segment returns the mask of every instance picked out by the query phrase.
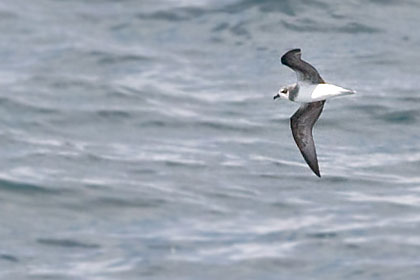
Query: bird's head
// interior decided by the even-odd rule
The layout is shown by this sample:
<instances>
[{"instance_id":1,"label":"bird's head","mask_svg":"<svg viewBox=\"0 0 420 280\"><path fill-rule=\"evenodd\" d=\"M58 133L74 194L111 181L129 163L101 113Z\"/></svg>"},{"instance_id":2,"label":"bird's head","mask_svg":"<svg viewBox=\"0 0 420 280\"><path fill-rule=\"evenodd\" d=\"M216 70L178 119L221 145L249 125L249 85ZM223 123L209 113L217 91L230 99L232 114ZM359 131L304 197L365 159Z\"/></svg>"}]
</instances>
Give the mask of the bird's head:
<instances>
[{"instance_id":1,"label":"bird's head","mask_svg":"<svg viewBox=\"0 0 420 280\"><path fill-rule=\"evenodd\" d=\"M278 92L273 98L274 100L278 98L283 99L289 99L289 94L290 90L289 86L285 86L287 87L282 87Z\"/></svg>"}]
</instances>

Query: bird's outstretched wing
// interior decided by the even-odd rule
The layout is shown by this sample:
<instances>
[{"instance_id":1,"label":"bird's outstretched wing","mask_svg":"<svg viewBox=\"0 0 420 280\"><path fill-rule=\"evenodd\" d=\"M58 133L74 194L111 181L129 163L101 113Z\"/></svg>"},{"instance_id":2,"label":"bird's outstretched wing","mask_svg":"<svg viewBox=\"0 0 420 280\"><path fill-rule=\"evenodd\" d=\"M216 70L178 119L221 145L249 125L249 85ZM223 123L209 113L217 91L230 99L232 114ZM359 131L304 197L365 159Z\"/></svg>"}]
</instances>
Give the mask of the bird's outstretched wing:
<instances>
[{"instance_id":1,"label":"bird's outstretched wing","mask_svg":"<svg viewBox=\"0 0 420 280\"><path fill-rule=\"evenodd\" d=\"M316 151L312 133L312 128L322 112L325 100L315 102L302 104L298 110L294 114L291 118L291 126L292 132L294 139L306 162L314 173L319 177L321 177L319 169Z\"/></svg>"},{"instance_id":2,"label":"bird's outstretched wing","mask_svg":"<svg viewBox=\"0 0 420 280\"><path fill-rule=\"evenodd\" d=\"M301 59L301 49L294 49L285 53L281 58L281 63L293 69L297 73L298 81L314 84L326 83L321 77L318 72L313 66L306 62Z\"/></svg>"}]
</instances>

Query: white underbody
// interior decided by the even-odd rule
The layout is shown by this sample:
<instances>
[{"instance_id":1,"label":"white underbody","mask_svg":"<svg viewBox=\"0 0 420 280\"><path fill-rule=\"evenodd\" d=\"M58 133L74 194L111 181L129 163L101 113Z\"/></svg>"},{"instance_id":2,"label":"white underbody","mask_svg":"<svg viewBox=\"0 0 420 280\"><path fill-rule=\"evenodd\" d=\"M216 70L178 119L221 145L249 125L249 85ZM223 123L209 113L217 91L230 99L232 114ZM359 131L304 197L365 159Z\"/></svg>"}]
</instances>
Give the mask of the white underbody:
<instances>
[{"instance_id":1,"label":"white underbody","mask_svg":"<svg viewBox=\"0 0 420 280\"><path fill-rule=\"evenodd\" d=\"M296 98L292 101L302 103L306 103L324 100L331 98L340 96L345 95L354 94L355 91L347 89L331 84L315 84L299 83L299 91Z\"/></svg>"}]
</instances>

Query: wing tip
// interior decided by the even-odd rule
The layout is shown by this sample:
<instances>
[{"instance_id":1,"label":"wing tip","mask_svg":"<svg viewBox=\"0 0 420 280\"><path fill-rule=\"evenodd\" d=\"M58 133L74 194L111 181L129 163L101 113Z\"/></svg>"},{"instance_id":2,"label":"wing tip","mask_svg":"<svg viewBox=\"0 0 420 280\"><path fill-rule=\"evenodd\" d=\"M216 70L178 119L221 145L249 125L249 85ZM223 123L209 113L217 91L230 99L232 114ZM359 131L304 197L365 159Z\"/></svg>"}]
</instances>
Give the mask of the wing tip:
<instances>
[{"instance_id":1,"label":"wing tip","mask_svg":"<svg viewBox=\"0 0 420 280\"><path fill-rule=\"evenodd\" d=\"M308 164L310 168L314 173L314 174L320 178L321 178L321 176L317 162L315 166L312 166L314 165L308 163Z\"/></svg>"},{"instance_id":2,"label":"wing tip","mask_svg":"<svg viewBox=\"0 0 420 280\"><path fill-rule=\"evenodd\" d=\"M287 61L289 56L295 53L301 53L301 49L299 48L295 48L293 49L292 49L288 51L284 54L283 55L281 58L281 60L282 64L287 65Z\"/></svg>"},{"instance_id":3,"label":"wing tip","mask_svg":"<svg viewBox=\"0 0 420 280\"><path fill-rule=\"evenodd\" d=\"M301 152L306 162L309 167L317 177L321 178L321 176L317 159L316 155L315 153L315 158L314 160L310 160L301 150Z\"/></svg>"},{"instance_id":4,"label":"wing tip","mask_svg":"<svg viewBox=\"0 0 420 280\"><path fill-rule=\"evenodd\" d=\"M285 53L299 52L301 52L301 48L294 48L292 49L291 49Z\"/></svg>"}]
</instances>

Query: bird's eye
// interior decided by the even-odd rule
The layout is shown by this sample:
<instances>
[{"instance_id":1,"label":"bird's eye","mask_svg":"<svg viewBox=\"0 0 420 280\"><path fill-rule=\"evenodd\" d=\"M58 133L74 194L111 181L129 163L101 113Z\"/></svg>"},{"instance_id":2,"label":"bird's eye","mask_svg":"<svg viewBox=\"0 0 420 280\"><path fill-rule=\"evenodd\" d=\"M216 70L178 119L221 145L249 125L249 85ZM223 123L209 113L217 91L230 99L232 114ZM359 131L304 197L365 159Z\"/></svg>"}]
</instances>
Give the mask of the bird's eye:
<instances>
[{"instance_id":1,"label":"bird's eye","mask_svg":"<svg viewBox=\"0 0 420 280\"><path fill-rule=\"evenodd\" d=\"M284 87L281 91L281 93L287 93L287 89L285 88Z\"/></svg>"}]
</instances>

